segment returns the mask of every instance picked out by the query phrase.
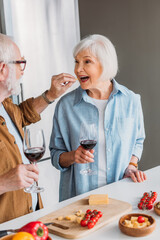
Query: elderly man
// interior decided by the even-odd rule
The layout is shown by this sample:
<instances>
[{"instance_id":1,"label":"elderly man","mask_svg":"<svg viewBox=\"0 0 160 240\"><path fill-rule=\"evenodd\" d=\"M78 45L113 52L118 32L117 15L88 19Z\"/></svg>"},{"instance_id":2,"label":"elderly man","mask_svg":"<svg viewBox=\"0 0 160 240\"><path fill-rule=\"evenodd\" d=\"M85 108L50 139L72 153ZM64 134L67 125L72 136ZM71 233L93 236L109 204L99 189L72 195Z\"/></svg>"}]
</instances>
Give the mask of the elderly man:
<instances>
[{"instance_id":1,"label":"elderly man","mask_svg":"<svg viewBox=\"0 0 160 240\"><path fill-rule=\"evenodd\" d=\"M20 89L20 83L19 81L24 72L26 61L21 56L18 46L8 37L6 35L0 34L0 211L1 209L0 218L0 223L20 216L31 212L42 207L42 203L39 195L24 192L23 188L28 187L32 184L34 180L37 181L39 173L37 166L30 164L26 164L27 159L25 157L22 150L23 128L25 126L40 120L40 113L51 103L60 96L75 82L75 78L69 74L62 74L52 77L51 82L51 87L40 96L36 98L31 98L21 103L19 106L12 103L12 100L8 97L13 94L17 94Z\"/></svg>"}]
</instances>

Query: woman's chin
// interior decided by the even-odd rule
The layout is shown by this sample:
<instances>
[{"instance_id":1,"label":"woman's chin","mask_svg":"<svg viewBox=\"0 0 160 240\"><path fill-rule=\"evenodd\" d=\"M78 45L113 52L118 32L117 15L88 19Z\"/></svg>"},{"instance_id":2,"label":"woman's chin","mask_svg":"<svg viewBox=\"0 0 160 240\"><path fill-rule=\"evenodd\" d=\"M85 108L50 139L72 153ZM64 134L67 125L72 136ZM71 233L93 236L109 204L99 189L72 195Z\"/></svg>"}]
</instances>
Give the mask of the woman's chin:
<instances>
[{"instance_id":1,"label":"woman's chin","mask_svg":"<svg viewBox=\"0 0 160 240\"><path fill-rule=\"evenodd\" d=\"M89 86L90 85L85 82L80 82L80 85L83 90L89 89L88 88Z\"/></svg>"},{"instance_id":2,"label":"woman's chin","mask_svg":"<svg viewBox=\"0 0 160 240\"><path fill-rule=\"evenodd\" d=\"M88 90L88 87L81 86L82 89L84 90Z\"/></svg>"}]
</instances>

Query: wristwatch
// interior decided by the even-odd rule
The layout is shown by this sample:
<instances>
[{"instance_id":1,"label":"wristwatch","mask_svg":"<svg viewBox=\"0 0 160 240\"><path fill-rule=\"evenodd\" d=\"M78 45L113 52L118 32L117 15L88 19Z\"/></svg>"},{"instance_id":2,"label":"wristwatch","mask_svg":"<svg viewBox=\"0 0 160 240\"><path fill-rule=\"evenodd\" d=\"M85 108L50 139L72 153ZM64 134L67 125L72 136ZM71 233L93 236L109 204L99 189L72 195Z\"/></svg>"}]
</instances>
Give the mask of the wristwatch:
<instances>
[{"instance_id":1,"label":"wristwatch","mask_svg":"<svg viewBox=\"0 0 160 240\"><path fill-rule=\"evenodd\" d=\"M46 93L49 91L47 90L41 95L45 101L49 104L53 103L55 100L51 101L46 97Z\"/></svg>"}]
</instances>

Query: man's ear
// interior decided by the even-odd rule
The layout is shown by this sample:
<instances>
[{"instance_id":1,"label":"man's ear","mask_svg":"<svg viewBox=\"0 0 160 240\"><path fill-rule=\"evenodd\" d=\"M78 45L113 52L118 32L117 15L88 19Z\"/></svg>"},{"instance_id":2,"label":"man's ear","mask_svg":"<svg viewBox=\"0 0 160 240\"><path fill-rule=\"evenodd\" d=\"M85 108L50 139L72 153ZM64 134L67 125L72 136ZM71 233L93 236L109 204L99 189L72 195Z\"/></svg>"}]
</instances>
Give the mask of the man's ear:
<instances>
[{"instance_id":1,"label":"man's ear","mask_svg":"<svg viewBox=\"0 0 160 240\"><path fill-rule=\"evenodd\" d=\"M8 73L9 71L6 63L2 62L0 64L0 82L5 81L8 76Z\"/></svg>"}]
</instances>

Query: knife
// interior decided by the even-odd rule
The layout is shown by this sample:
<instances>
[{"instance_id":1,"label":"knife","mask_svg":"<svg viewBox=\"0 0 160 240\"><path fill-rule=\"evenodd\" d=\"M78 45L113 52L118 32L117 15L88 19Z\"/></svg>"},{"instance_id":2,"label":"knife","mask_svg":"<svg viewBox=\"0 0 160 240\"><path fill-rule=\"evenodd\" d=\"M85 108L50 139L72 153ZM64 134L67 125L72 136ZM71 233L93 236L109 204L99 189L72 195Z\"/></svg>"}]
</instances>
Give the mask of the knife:
<instances>
[{"instance_id":1,"label":"knife","mask_svg":"<svg viewBox=\"0 0 160 240\"><path fill-rule=\"evenodd\" d=\"M0 230L0 238L4 236L8 235L12 233L16 233L20 230L18 229L9 229L7 230ZM44 223L45 227L46 226L53 224L52 222L48 223Z\"/></svg>"}]
</instances>

